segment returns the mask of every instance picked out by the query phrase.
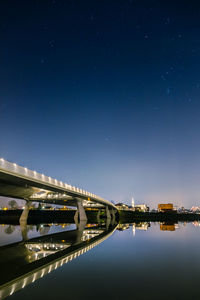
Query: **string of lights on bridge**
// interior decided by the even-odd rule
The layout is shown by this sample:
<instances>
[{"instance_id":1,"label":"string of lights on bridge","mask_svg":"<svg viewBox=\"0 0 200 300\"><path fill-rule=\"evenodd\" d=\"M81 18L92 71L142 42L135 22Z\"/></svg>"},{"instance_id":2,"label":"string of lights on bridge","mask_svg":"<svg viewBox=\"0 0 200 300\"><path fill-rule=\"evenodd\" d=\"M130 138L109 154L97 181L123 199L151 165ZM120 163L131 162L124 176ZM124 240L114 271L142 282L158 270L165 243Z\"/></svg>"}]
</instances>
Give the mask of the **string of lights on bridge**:
<instances>
[{"instance_id":1,"label":"string of lights on bridge","mask_svg":"<svg viewBox=\"0 0 200 300\"><path fill-rule=\"evenodd\" d=\"M67 189L89 197L92 197L96 199L104 200L104 199L92 193L88 192L84 190L68 184L53 178L37 172L29 169L26 167L19 166L18 164L10 162L2 158L0 158L0 167L9 172L10 171L22 176L26 178L26 177L49 184L54 185L57 187Z\"/></svg>"}]
</instances>

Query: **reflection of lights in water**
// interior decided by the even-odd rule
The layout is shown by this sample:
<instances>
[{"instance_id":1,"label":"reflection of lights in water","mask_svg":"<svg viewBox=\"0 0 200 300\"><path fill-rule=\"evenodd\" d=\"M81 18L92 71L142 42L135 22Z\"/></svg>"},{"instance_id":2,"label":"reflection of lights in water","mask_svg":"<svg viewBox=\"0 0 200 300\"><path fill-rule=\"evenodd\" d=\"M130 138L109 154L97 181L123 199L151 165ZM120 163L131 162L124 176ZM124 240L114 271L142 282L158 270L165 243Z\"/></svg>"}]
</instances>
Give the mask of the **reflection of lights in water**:
<instances>
[{"instance_id":1,"label":"reflection of lights in water","mask_svg":"<svg viewBox=\"0 0 200 300\"><path fill-rule=\"evenodd\" d=\"M132 227L133 236L135 236L135 224L133 224Z\"/></svg>"},{"instance_id":2,"label":"reflection of lights in water","mask_svg":"<svg viewBox=\"0 0 200 300\"><path fill-rule=\"evenodd\" d=\"M50 273L52 269L52 264L49 268L48 273Z\"/></svg>"},{"instance_id":3,"label":"reflection of lights in water","mask_svg":"<svg viewBox=\"0 0 200 300\"><path fill-rule=\"evenodd\" d=\"M144 231L148 230L149 224L148 222L141 222L137 224L135 224L136 229L141 230L146 230Z\"/></svg>"},{"instance_id":4,"label":"reflection of lights in water","mask_svg":"<svg viewBox=\"0 0 200 300\"><path fill-rule=\"evenodd\" d=\"M33 277L32 283L35 281L36 277L36 272Z\"/></svg>"},{"instance_id":5,"label":"reflection of lights in water","mask_svg":"<svg viewBox=\"0 0 200 300\"><path fill-rule=\"evenodd\" d=\"M200 222L199 221L195 221L191 223L196 227L200 227Z\"/></svg>"},{"instance_id":6,"label":"reflection of lights in water","mask_svg":"<svg viewBox=\"0 0 200 300\"><path fill-rule=\"evenodd\" d=\"M74 252L66 257L59 259L55 261L49 265L28 275L26 275L22 278L20 279L16 279L15 283L14 283L10 285L9 284L4 288L0 290L0 299L4 298L10 295L11 295L18 290L19 290L41 278L52 271L55 270L63 265L85 253L93 248L102 242L110 236L113 232L112 230L112 232L98 240L94 242L86 247L85 246L81 249L79 249ZM29 257L31 258L33 255L37 254L38 258L39 259L45 256L50 254L46 253L42 253L41 257L41 252L36 252L38 253L32 253ZM34 244L26 244L26 247L39 247L39 249L41 245L39 242L37 245L33 243Z\"/></svg>"},{"instance_id":7,"label":"reflection of lights in water","mask_svg":"<svg viewBox=\"0 0 200 300\"><path fill-rule=\"evenodd\" d=\"M11 290L10 295L12 295L14 293L15 289L15 284L14 284Z\"/></svg>"},{"instance_id":8,"label":"reflection of lights in water","mask_svg":"<svg viewBox=\"0 0 200 300\"><path fill-rule=\"evenodd\" d=\"M25 278L23 283L22 288L24 288L26 284L27 280L27 278Z\"/></svg>"}]
</instances>

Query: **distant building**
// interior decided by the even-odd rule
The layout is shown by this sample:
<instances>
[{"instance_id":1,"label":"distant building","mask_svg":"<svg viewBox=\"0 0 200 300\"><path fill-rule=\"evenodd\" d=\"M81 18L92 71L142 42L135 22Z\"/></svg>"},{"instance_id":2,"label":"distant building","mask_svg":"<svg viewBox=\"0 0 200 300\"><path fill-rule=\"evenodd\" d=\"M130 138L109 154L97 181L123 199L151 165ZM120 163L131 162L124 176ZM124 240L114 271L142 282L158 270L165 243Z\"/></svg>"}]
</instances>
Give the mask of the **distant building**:
<instances>
[{"instance_id":1,"label":"distant building","mask_svg":"<svg viewBox=\"0 0 200 300\"><path fill-rule=\"evenodd\" d=\"M200 207L196 206L197 207L193 206L190 210L194 213L199 213L200 211Z\"/></svg>"},{"instance_id":2,"label":"distant building","mask_svg":"<svg viewBox=\"0 0 200 300\"><path fill-rule=\"evenodd\" d=\"M135 211L144 212L148 212L149 211L149 207L148 206L144 204L139 204L141 205L135 205Z\"/></svg>"},{"instance_id":3,"label":"distant building","mask_svg":"<svg viewBox=\"0 0 200 300\"><path fill-rule=\"evenodd\" d=\"M186 211L186 210L183 206L177 209L178 213L185 213Z\"/></svg>"},{"instance_id":4,"label":"distant building","mask_svg":"<svg viewBox=\"0 0 200 300\"><path fill-rule=\"evenodd\" d=\"M115 205L119 210L129 210L129 206L125 204L121 203L119 203Z\"/></svg>"},{"instance_id":5,"label":"distant building","mask_svg":"<svg viewBox=\"0 0 200 300\"><path fill-rule=\"evenodd\" d=\"M158 204L158 212L170 212L174 211L174 209L173 204L169 203L167 204Z\"/></svg>"}]
</instances>

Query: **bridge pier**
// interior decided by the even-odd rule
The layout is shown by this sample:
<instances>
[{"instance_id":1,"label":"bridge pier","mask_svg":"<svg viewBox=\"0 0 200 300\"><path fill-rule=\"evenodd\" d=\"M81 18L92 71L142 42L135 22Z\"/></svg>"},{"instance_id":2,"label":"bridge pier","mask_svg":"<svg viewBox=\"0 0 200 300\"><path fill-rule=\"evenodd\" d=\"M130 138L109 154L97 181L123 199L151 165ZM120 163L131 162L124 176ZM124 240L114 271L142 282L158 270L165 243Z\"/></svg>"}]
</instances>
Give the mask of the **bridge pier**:
<instances>
[{"instance_id":1,"label":"bridge pier","mask_svg":"<svg viewBox=\"0 0 200 300\"><path fill-rule=\"evenodd\" d=\"M75 214L74 219L75 223L77 224L82 221L87 222L87 217L81 200L77 200L77 210Z\"/></svg>"},{"instance_id":2,"label":"bridge pier","mask_svg":"<svg viewBox=\"0 0 200 300\"><path fill-rule=\"evenodd\" d=\"M29 212L29 208L31 204L31 201L27 201L26 199L26 203L23 211L21 215L19 220L22 236L23 241L27 240L27 221Z\"/></svg>"},{"instance_id":3,"label":"bridge pier","mask_svg":"<svg viewBox=\"0 0 200 300\"><path fill-rule=\"evenodd\" d=\"M107 219L111 219L111 216L108 206L106 206L106 215Z\"/></svg>"},{"instance_id":4,"label":"bridge pier","mask_svg":"<svg viewBox=\"0 0 200 300\"><path fill-rule=\"evenodd\" d=\"M115 213L114 209L111 209L112 223L113 227L115 223L116 218L115 220Z\"/></svg>"},{"instance_id":5,"label":"bridge pier","mask_svg":"<svg viewBox=\"0 0 200 300\"><path fill-rule=\"evenodd\" d=\"M87 220L81 220L77 225L76 223L77 228L76 239L75 244L79 244L81 242L84 230L87 223Z\"/></svg>"},{"instance_id":6,"label":"bridge pier","mask_svg":"<svg viewBox=\"0 0 200 300\"><path fill-rule=\"evenodd\" d=\"M97 221L99 225L100 223L100 217L101 209L99 209L97 215Z\"/></svg>"},{"instance_id":7,"label":"bridge pier","mask_svg":"<svg viewBox=\"0 0 200 300\"><path fill-rule=\"evenodd\" d=\"M111 209L111 215L113 220L115 220L115 210L113 209Z\"/></svg>"},{"instance_id":8,"label":"bridge pier","mask_svg":"<svg viewBox=\"0 0 200 300\"><path fill-rule=\"evenodd\" d=\"M108 230L111 223L111 218L106 218L106 230Z\"/></svg>"}]
</instances>

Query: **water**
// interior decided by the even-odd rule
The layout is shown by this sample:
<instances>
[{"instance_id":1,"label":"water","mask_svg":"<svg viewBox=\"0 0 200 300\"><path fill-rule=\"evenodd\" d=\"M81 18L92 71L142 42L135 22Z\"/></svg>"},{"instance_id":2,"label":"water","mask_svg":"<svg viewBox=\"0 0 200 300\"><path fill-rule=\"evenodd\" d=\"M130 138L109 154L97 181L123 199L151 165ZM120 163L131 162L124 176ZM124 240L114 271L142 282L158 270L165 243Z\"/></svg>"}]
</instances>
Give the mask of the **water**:
<instances>
[{"instance_id":1,"label":"water","mask_svg":"<svg viewBox=\"0 0 200 300\"><path fill-rule=\"evenodd\" d=\"M25 243L15 243L21 239L19 226L0 226L1 237L0 242L0 260L1 264L0 275L1 283L11 276L15 277L21 272L21 277L1 289L1 297L9 295L8 299L16 300L29 299L188 299L199 298L200 252L200 231L199 223L181 223L177 225L153 223L131 224L109 227L105 224L100 227L92 225L79 234L74 225L49 224L41 228L49 228L45 231L35 226L29 228L28 236L29 240ZM24 270L29 271L25 276ZM44 247L39 249L38 245Z\"/></svg>"}]
</instances>

